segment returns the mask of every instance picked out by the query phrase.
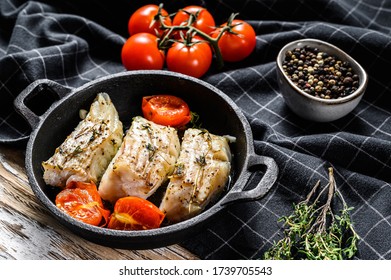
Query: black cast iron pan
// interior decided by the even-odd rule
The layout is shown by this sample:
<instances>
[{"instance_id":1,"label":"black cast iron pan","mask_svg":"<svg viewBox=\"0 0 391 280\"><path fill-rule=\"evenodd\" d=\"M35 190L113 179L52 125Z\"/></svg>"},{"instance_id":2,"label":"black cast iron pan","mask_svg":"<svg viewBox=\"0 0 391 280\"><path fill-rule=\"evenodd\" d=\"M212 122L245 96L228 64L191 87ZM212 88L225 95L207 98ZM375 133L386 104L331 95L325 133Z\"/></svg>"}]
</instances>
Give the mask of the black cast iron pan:
<instances>
[{"instance_id":1,"label":"black cast iron pan","mask_svg":"<svg viewBox=\"0 0 391 280\"><path fill-rule=\"evenodd\" d=\"M99 244L120 248L145 249L165 246L180 242L190 237L206 225L231 203L260 199L265 195L275 182L278 172L278 167L272 158L255 154L254 150L252 133L248 122L241 111L233 101L221 91L207 83L191 77L167 71L131 71L106 76L90 82L79 88L68 88L49 80L38 80L26 88L15 100L16 110L31 124L32 130L26 149L26 169L30 184L35 194L44 206L63 224L71 230L84 238ZM72 131L80 120L79 115L79 109L88 109L93 100L99 92L105 92L109 94L116 108L125 127L129 127L132 117L141 114L141 96L157 94L170 94L179 96L187 102L192 110L200 115L203 126L211 132L220 135L230 135L236 137L236 142L232 144L233 160L233 167L229 189L211 206L202 213L186 221L152 230L138 231L126 231L112 230L88 225L78 221L65 214L57 208L53 202L53 188L46 185L43 180L43 171L40 164L52 155L54 151ZM52 95L56 95L58 100L54 102L44 114L38 115L27 105L32 98L42 93ZM250 178L253 173L258 171L263 175L262 179L250 186Z\"/></svg>"}]
</instances>

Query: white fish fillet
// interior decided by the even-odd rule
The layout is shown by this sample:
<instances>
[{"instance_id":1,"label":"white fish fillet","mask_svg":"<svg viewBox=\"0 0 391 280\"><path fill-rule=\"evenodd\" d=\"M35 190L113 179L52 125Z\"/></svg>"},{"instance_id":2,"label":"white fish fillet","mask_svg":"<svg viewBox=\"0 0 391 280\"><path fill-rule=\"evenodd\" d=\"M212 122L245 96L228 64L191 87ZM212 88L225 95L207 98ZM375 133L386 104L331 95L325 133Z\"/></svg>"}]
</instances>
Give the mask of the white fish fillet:
<instances>
[{"instance_id":1,"label":"white fish fillet","mask_svg":"<svg viewBox=\"0 0 391 280\"><path fill-rule=\"evenodd\" d=\"M124 137L122 145L103 176L98 189L102 199L109 201L113 203L118 199L125 196L137 196L145 199L152 195L167 179L168 175L172 174L177 159L179 155L180 144L176 129L169 127L156 124L138 116L134 118L131 126Z\"/></svg>"},{"instance_id":2,"label":"white fish fillet","mask_svg":"<svg viewBox=\"0 0 391 280\"><path fill-rule=\"evenodd\" d=\"M228 141L226 137L214 135L204 130L195 129L191 128L186 130L183 139L180 154L173 174L171 177L165 194L160 205L160 209L165 213L168 221L173 223L185 220L198 214L203 211L209 202L214 200L224 189L228 181L231 167L231 153Z\"/></svg>"},{"instance_id":3,"label":"white fish fillet","mask_svg":"<svg viewBox=\"0 0 391 280\"><path fill-rule=\"evenodd\" d=\"M64 188L70 180L88 182L92 181L97 184L112 159L121 145L124 132L122 123L119 119L118 113L108 94L104 93L99 93L91 105L88 113L84 119L82 119L74 130L56 150L52 157L42 163L44 170L43 178L46 184L59 187Z\"/></svg>"}]
</instances>

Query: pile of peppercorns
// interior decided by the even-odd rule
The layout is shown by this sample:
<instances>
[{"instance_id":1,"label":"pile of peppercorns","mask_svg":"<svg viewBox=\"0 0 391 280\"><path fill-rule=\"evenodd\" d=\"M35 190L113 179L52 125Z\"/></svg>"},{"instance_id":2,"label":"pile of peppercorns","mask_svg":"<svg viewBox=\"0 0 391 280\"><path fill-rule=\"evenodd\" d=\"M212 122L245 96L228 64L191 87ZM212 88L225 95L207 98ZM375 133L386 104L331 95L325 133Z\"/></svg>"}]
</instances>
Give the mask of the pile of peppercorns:
<instances>
[{"instance_id":1,"label":"pile of peppercorns","mask_svg":"<svg viewBox=\"0 0 391 280\"><path fill-rule=\"evenodd\" d=\"M355 74L348 61L342 61L336 57L313 47L306 46L302 48L297 48L287 51L282 65L285 73L301 90L313 96L326 99L335 99L347 96L356 91L359 85L359 76Z\"/></svg>"}]
</instances>

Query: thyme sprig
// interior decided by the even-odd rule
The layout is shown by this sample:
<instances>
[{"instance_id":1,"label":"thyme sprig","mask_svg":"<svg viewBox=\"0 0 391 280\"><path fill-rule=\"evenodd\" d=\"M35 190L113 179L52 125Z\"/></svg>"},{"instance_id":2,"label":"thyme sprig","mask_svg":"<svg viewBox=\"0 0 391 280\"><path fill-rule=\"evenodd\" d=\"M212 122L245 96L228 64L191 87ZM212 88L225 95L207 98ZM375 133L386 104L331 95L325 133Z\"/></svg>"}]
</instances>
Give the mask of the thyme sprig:
<instances>
[{"instance_id":1,"label":"thyme sprig","mask_svg":"<svg viewBox=\"0 0 391 280\"><path fill-rule=\"evenodd\" d=\"M157 151L157 147L150 143L147 143L146 146L145 146L149 153L149 159L147 160L152 161L153 158Z\"/></svg>"},{"instance_id":2,"label":"thyme sprig","mask_svg":"<svg viewBox=\"0 0 391 280\"><path fill-rule=\"evenodd\" d=\"M357 253L357 244L359 237L354 228L349 213L353 208L349 207L340 192L337 188L333 172L333 168L329 167L329 182L319 193L320 181L317 182L308 195L306 199L295 205L292 215L284 216L278 220L285 223L284 237L274 244L264 255L265 259L285 260L294 259L327 260L334 260L351 259ZM334 214L332 205L336 196L342 203L342 209L339 215ZM321 199L323 195L327 190L327 197L324 204L320 205Z\"/></svg>"}]
</instances>

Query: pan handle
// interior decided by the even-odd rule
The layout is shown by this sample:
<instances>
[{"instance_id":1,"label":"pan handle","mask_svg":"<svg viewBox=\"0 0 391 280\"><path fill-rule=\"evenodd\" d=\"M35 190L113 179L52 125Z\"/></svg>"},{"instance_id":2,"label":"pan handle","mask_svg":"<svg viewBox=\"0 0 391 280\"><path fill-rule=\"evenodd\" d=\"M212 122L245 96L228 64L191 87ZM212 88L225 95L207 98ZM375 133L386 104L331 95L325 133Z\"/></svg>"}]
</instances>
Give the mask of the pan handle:
<instances>
[{"instance_id":1,"label":"pan handle","mask_svg":"<svg viewBox=\"0 0 391 280\"><path fill-rule=\"evenodd\" d=\"M17 112L22 115L27 122L28 122L32 129L36 128L41 120L41 116L36 114L26 105L26 101L34 97L40 92L44 90L50 90L56 94L59 99L61 99L67 95L72 91L72 88L67 87L48 79L39 79L32 83L28 86L15 98L14 102L14 106Z\"/></svg>"},{"instance_id":2,"label":"pan handle","mask_svg":"<svg viewBox=\"0 0 391 280\"><path fill-rule=\"evenodd\" d=\"M254 168L252 167L258 168L261 166L266 166L266 170L262 178L255 187L249 190L239 191L231 191L222 199L221 204L223 205L228 204L233 202L246 201L254 200L262 198L270 189L274 184L278 176L278 167L276 163L273 158L252 154L249 157L247 169ZM246 186L246 181L242 184ZM240 184L243 182L236 182Z\"/></svg>"}]
</instances>

